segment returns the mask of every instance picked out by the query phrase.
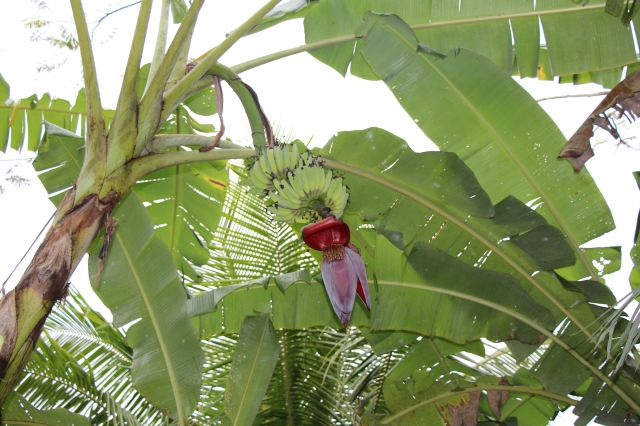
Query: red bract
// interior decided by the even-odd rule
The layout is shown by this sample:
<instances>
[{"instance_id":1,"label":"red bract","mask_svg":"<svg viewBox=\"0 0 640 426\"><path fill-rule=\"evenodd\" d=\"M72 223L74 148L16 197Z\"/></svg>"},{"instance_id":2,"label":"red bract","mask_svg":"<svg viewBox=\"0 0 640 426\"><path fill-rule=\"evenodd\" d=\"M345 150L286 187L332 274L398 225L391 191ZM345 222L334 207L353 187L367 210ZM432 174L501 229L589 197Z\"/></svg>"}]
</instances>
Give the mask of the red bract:
<instances>
[{"instance_id":1,"label":"red bract","mask_svg":"<svg viewBox=\"0 0 640 426\"><path fill-rule=\"evenodd\" d=\"M323 252L322 275L325 287L335 312L345 327L348 323L352 312L356 292L369 310L370 308L370 301L367 276L364 264L357 248L349 243L350 239L350 232L348 226L342 221L331 216L307 226L302 231L302 238L309 247Z\"/></svg>"},{"instance_id":2,"label":"red bract","mask_svg":"<svg viewBox=\"0 0 640 426\"><path fill-rule=\"evenodd\" d=\"M350 232L348 226L342 221L330 215L329 217L304 227L302 230L302 238L307 245L315 250L324 251L335 245L344 246L350 243Z\"/></svg>"}]
</instances>

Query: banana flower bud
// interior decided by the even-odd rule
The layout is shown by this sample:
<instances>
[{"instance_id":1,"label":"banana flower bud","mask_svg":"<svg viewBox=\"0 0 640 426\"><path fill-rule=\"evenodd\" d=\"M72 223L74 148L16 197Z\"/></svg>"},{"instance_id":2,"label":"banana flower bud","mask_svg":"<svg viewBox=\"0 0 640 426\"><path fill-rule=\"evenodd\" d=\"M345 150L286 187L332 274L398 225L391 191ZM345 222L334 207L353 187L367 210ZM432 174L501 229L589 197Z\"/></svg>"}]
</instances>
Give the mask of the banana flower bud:
<instances>
[{"instance_id":1,"label":"banana flower bud","mask_svg":"<svg viewBox=\"0 0 640 426\"><path fill-rule=\"evenodd\" d=\"M350 231L346 223L332 216L331 216L306 226L302 229L302 239L310 248L324 252L321 269L325 288L335 312L344 326L348 325L357 293L368 309L370 309L370 300L367 277L364 263L357 248L350 243Z\"/></svg>"}]
</instances>

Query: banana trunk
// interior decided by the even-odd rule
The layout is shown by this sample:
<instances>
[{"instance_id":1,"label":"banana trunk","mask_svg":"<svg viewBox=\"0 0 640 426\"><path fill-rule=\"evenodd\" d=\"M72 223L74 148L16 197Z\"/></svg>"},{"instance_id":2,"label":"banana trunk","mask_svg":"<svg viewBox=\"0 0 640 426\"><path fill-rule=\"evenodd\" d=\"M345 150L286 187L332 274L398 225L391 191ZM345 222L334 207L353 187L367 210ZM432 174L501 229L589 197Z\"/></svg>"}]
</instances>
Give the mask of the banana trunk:
<instances>
[{"instance_id":1,"label":"banana trunk","mask_svg":"<svg viewBox=\"0 0 640 426\"><path fill-rule=\"evenodd\" d=\"M100 200L96 194L89 195L77 204L73 205L75 191L70 191L57 212L55 221L17 286L0 300L0 408L11 393L27 362L36 343L46 319L57 301L63 299L66 293L69 278L95 238L105 218L117 203L119 197L114 194Z\"/></svg>"}]
</instances>

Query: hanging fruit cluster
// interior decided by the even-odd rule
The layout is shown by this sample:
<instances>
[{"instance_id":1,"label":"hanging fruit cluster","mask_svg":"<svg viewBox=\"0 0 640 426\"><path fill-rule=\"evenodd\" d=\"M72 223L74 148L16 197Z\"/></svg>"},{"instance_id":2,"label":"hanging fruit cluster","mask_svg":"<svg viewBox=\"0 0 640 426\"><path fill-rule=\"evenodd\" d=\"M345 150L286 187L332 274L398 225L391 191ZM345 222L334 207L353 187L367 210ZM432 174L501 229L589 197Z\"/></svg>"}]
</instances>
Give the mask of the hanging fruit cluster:
<instances>
[{"instance_id":1,"label":"hanging fruit cluster","mask_svg":"<svg viewBox=\"0 0 640 426\"><path fill-rule=\"evenodd\" d=\"M268 203L268 209L275 215L275 219L286 222L308 223L330 216L338 217L342 215L348 199L347 189L342 182L342 178L334 176L330 170L326 170L314 156L303 147L303 152L297 143L291 144L282 144L273 148L265 149L254 163L249 172L249 176L255 187L265 192L269 198Z\"/></svg>"},{"instance_id":2,"label":"hanging fruit cluster","mask_svg":"<svg viewBox=\"0 0 640 426\"><path fill-rule=\"evenodd\" d=\"M274 213L276 220L288 222L311 223L302 229L302 239L310 248L324 252L321 267L324 285L334 311L344 326L348 326L357 294L369 310L371 305L366 272L364 263L357 248L350 243L350 231L346 223L339 219L345 209L348 197L348 192L340 177L334 176L331 170L325 169L319 160L303 147L295 143L265 149L249 169L249 177L256 188L263 191L268 200L268 209Z\"/></svg>"}]
</instances>

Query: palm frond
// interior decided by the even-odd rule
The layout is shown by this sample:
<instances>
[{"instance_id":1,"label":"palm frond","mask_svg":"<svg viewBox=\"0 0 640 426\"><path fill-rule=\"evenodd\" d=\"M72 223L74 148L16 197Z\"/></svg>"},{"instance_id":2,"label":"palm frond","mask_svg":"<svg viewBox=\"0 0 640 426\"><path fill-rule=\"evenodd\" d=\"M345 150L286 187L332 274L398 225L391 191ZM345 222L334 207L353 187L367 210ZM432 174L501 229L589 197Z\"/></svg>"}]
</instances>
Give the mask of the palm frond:
<instances>
[{"instance_id":1,"label":"palm frond","mask_svg":"<svg viewBox=\"0 0 640 426\"><path fill-rule=\"evenodd\" d=\"M47 321L43 335L26 369L26 373L16 390L38 409L64 408L89 417L93 424L163 424L168 422L168 418L154 407L133 388L130 374L131 362L131 352L121 331L113 327L98 313L89 307L79 293L72 289L66 302L57 306Z\"/></svg>"},{"instance_id":2,"label":"palm frond","mask_svg":"<svg viewBox=\"0 0 640 426\"><path fill-rule=\"evenodd\" d=\"M317 264L291 226L274 220L272 214L268 212L261 197L253 193L246 187L236 183L229 185L219 225L210 244L211 256L208 264L201 269L205 281L209 282L214 286L228 285L263 277L269 275L274 276L301 269L318 269Z\"/></svg>"}]
</instances>

